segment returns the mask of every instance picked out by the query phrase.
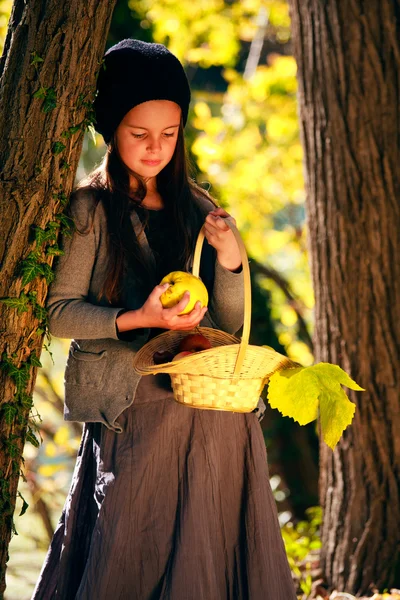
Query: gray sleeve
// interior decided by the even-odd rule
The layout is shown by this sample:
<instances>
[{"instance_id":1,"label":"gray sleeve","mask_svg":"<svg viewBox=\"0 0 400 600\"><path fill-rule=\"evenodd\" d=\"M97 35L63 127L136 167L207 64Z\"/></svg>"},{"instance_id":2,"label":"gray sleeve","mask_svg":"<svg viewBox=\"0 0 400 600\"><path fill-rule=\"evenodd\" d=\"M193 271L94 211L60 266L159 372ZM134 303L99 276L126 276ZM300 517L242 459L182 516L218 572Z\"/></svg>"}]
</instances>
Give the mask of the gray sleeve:
<instances>
[{"instance_id":1,"label":"gray sleeve","mask_svg":"<svg viewBox=\"0 0 400 600\"><path fill-rule=\"evenodd\" d=\"M62 338L93 339L111 338L118 339L116 325L116 316L122 307L115 308L98 306L89 302L88 297L91 279L98 249L99 231L99 211L95 210L93 226L88 234L82 235L75 230L71 238L65 236L61 236L60 245L65 254L57 258L54 266L55 278L50 286L46 302L49 321L49 330L52 335ZM71 212L76 225L81 231L86 229L91 223L91 209L93 209L93 201L87 192L82 191L74 195L71 199Z\"/></svg>"},{"instance_id":2,"label":"gray sleeve","mask_svg":"<svg viewBox=\"0 0 400 600\"><path fill-rule=\"evenodd\" d=\"M213 292L209 301L208 310L200 324L201 326L210 327L222 330L228 333L234 334L242 327L244 320L244 281L243 270L237 273L231 271L222 266L216 257L215 264L215 271L213 288Z\"/></svg>"}]
</instances>

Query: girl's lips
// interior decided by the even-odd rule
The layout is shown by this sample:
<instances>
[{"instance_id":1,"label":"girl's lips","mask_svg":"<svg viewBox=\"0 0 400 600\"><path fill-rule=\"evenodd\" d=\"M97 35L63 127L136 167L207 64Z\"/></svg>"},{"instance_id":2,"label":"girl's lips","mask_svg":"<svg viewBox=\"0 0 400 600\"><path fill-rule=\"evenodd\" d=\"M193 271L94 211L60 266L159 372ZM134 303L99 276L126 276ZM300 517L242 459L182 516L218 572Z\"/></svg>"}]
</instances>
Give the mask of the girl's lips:
<instances>
[{"instance_id":1,"label":"girl's lips","mask_svg":"<svg viewBox=\"0 0 400 600\"><path fill-rule=\"evenodd\" d=\"M161 163L163 161L159 160L142 160L143 163L150 166L155 166Z\"/></svg>"}]
</instances>

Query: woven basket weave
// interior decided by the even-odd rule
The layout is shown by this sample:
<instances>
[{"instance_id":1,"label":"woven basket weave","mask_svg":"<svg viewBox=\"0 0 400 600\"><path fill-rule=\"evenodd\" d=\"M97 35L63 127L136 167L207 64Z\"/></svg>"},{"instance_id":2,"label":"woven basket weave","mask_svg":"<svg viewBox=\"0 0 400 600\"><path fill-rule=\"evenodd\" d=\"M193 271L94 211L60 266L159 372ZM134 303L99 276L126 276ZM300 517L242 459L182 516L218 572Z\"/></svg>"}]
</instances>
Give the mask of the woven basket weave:
<instances>
[{"instance_id":1,"label":"woven basket weave","mask_svg":"<svg viewBox=\"0 0 400 600\"><path fill-rule=\"evenodd\" d=\"M179 402L195 408L241 412L251 412L257 405L262 390L271 375L276 371L296 365L290 359L276 352L272 348L249 345L249 340L251 317L251 293L250 272L246 250L237 228L230 221L225 220L232 230L240 248L244 278L244 321L242 339L222 331L205 327L197 327L191 331L168 331L153 338L138 351L134 359L134 370L141 375L169 373L175 398ZM202 333L211 342L212 348L185 356L176 361L155 365L153 361L153 353L168 350L176 354L181 339L194 332ZM193 275L199 276L201 252L204 240L204 225L199 233L195 249L193 265Z\"/></svg>"}]
</instances>

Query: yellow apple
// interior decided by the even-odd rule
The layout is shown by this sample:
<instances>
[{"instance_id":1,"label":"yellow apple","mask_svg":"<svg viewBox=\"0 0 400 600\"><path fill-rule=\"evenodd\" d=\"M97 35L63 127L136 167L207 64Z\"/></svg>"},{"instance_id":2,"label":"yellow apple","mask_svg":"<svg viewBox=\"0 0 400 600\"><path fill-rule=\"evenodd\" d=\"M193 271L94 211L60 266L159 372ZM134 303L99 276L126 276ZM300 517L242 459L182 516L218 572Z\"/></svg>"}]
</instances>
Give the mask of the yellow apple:
<instances>
[{"instance_id":1,"label":"yellow apple","mask_svg":"<svg viewBox=\"0 0 400 600\"><path fill-rule=\"evenodd\" d=\"M161 294L160 299L164 308L170 308L176 305L183 297L185 291L189 291L190 295L189 301L185 308L178 315L183 315L189 313L194 307L197 301L200 301L201 307L208 306L208 291L201 279L189 273L180 271L174 271L165 276L161 281L160 286L166 283L170 284L167 290Z\"/></svg>"}]
</instances>

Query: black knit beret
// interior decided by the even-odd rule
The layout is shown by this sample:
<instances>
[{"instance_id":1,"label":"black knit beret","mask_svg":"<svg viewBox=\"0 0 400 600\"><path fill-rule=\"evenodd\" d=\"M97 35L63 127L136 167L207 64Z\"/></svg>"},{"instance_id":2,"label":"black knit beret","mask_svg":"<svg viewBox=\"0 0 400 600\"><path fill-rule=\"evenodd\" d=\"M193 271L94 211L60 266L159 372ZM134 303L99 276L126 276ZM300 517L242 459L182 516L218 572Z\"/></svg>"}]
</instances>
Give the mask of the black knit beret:
<instances>
[{"instance_id":1,"label":"black knit beret","mask_svg":"<svg viewBox=\"0 0 400 600\"><path fill-rule=\"evenodd\" d=\"M97 84L97 95L94 102L95 120L95 127L98 132L103 135L105 142L109 143L113 134L124 117L133 107L150 100L169 100L178 104L182 110L183 125L186 125L191 94L189 84L182 65L175 55L170 52L163 44L149 43L133 39L125 39L110 48L104 55L104 61L99 73Z\"/></svg>"}]
</instances>

